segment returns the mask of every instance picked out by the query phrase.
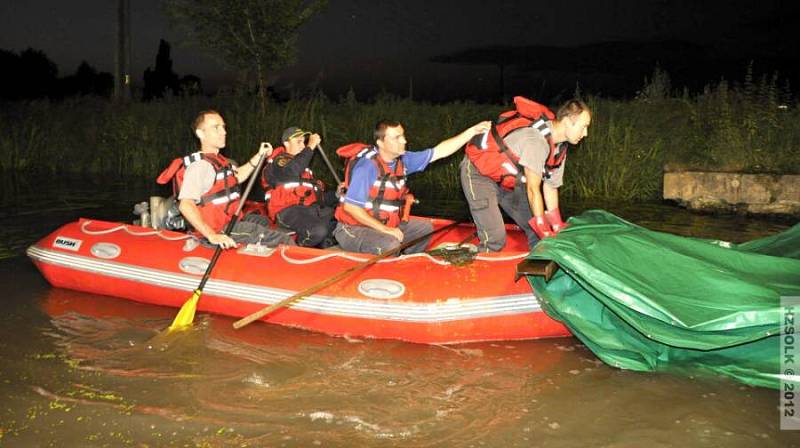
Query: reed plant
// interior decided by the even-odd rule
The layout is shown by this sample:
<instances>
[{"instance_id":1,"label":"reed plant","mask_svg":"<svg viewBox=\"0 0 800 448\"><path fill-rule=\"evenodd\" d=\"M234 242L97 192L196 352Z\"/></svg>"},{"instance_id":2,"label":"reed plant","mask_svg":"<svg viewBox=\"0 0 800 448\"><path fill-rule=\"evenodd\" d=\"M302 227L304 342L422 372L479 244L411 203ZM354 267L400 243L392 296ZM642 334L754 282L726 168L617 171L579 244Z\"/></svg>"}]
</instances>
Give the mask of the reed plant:
<instances>
[{"instance_id":1,"label":"reed plant","mask_svg":"<svg viewBox=\"0 0 800 448\"><path fill-rule=\"evenodd\" d=\"M434 104L383 94L369 101L358 101L353 91L334 100L317 91L273 105L264 114L256 96L231 91L211 97L175 97L157 101L116 104L100 98L80 97L54 103L44 100L3 104L0 110L0 171L18 174L115 176L124 179L154 179L171 159L194 151L197 144L189 125L200 110L212 108L222 113L228 125L228 147L225 154L235 160L246 160L265 139L278 146L282 129L293 124L322 134L324 148L341 177L345 162L333 152L339 146L354 142L371 143L374 124L383 117L403 122L411 150L429 147L484 119L491 119L510 107L463 102ZM657 70L633 99L623 101L592 97L586 98L594 113L588 137L569 153L562 196L573 198L634 201L660 198L663 169L691 169L800 174L800 117L787 88L779 87L778 77L756 77L749 67L743 83L735 84L721 81L694 95L672 91L667 74ZM413 176L409 182L419 198L462 200L458 166L463 156L459 154L433 164L426 172ZM312 164L316 174L332 186L334 178L318 156Z\"/></svg>"},{"instance_id":2,"label":"reed plant","mask_svg":"<svg viewBox=\"0 0 800 448\"><path fill-rule=\"evenodd\" d=\"M630 110L628 103L604 101L593 98L587 101L593 112L593 119L589 134L579 146L571 149L565 169L565 182L561 192L562 196L577 198L608 199L630 201L654 198L660 193L662 181L662 165L664 157L664 136L648 135L648 131L642 126L641 119L636 110Z\"/></svg>"},{"instance_id":3,"label":"reed plant","mask_svg":"<svg viewBox=\"0 0 800 448\"><path fill-rule=\"evenodd\" d=\"M686 161L683 167L680 160L673 161L678 168L707 169L732 172L773 173L800 173L800 135L797 122L800 116L790 100L789 88L779 88L777 76L763 76L755 80L750 66L747 71L744 82L740 85L732 85L725 81L713 86L708 86L697 98L684 98L685 108L689 118L689 127L684 132L691 137L692 148L687 147L681 154Z\"/></svg>"}]
</instances>

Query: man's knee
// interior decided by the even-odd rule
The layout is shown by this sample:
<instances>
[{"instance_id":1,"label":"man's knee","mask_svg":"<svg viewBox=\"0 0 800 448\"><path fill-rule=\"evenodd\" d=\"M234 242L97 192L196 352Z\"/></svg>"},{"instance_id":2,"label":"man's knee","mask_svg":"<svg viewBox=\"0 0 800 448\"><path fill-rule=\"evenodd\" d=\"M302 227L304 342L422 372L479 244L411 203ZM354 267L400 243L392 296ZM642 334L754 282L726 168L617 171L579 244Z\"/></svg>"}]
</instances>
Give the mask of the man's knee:
<instances>
[{"instance_id":1,"label":"man's knee","mask_svg":"<svg viewBox=\"0 0 800 448\"><path fill-rule=\"evenodd\" d=\"M377 237L372 241L371 247L367 248L370 253L377 255L385 253L396 248L402 244L395 238L389 235L382 235Z\"/></svg>"},{"instance_id":2,"label":"man's knee","mask_svg":"<svg viewBox=\"0 0 800 448\"><path fill-rule=\"evenodd\" d=\"M417 236L429 233L433 231L433 222L429 219L413 218L408 221L405 227L404 233L413 232Z\"/></svg>"},{"instance_id":3,"label":"man's knee","mask_svg":"<svg viewBox=\"0 0 800 448\"><path fill-rule=\"evenodd\" d=\"M310 229L310 233L313 239L320 241L328 236L330 232L330 226L325 222L319 222Z\"/></svg>"},{"instance_id":4,"label":"man's knee","mask_svg":"<svg viewBox=\"0 0 800 448\"><path fill-rule=\"evenodd\" d=\"M481 229L479 231L479 237L481 244L486 250L494 252L502 250L506 243L506 232L504 226L502 227L497 227Z\"/></svg>"},{"instance_id":5,"label":"man's knee","mask_svg":"<svg viewBox=\"0 0 800 448\"><path fill-rule=\"evenodd\" d=\"M319 245L323 240L329 236L329 227L327 223L319 222L303 230L303 241L301 244L298 234L298 243L304 246L313 247Z\"/></svg>"},{"instance_id":6,"label":"man's knee","mask_svg":"<svg viewBox=\"0 0 800 448\"><path fill-rule=\"evenodd\" d=\"M343 250L352 251L356 250L355 246L355 242L353 238L346 234L345 232L341 231L337 228L333 233L333 237Z\"/></svg>"}]
</instances>

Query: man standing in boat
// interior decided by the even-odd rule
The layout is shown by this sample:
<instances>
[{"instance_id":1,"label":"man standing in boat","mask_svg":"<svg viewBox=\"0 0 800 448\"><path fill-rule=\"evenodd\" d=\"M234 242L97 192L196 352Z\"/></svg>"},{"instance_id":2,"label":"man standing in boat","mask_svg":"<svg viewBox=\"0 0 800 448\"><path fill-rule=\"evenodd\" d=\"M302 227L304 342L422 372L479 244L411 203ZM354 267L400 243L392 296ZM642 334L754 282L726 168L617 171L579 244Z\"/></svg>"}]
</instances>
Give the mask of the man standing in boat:
<instances>
[{"instance_id":1,"label":"man standing in boat","mask_svg":"<svg viewBox=\"0 0 800 448\"><path fill-rule=\"evenodd\" d=\"M157 182L163 184L172 180L178 196L179 210L192 227L211 243L226 248L236 247L238 243L259 243L271 246L294 243L288 235L268 228L269 223L263 215L251 214L246 216L234 226L230 236L222 233L224 229L237 210L239 201L247 198L240 198L239 184L245 181L253 172L261 156L271 154L272 148L269 143L262 142L258 151L248 162L241 166L237 166L219 153L226 145L226 133L225 123L220 114L213 110L206 110L198 114L193 124L194 134L199 139L200 151L175 160L159 176Z\"/></svg>"},{"instance_id":2,"label":"man standing in boat","mask_svg":"<svg viewBox=\"0 0 800 448\"><path fill-rule=\"evenodd\" d=\"M568 144L576 145L588 135L588 128L591 122L591 111L583 101L576 99L569 100L553 114L548 108L523 97L514 97L515 110L505 112L492 124L490 132L467 143L465 157L460 166L461 181L480 240L480 249L484 251L501 251L506 243L505 225L500 209L502 208L527 235L529 244L532 248L540 239L553 236L566 227L560 215L558 189L562 184Z\"/></svg>"},{"instance_id":3,"label":"man standing in boat","mask_svg":"<svg viewBox=\"0 0 800 448\"><path fill-rule=\"evenodd\" d=\"M337 202L335 191L326 190L321 182L315 179L309 165L316 149L322 141L318 134L307 132L294 125L284 130L282 134L283 146L275 148L264 167L262 174L262 185L265 190L265 201L269 218L280 225L295 232L297 245L308 247L328 247L336 244L332 237L332 232L336 225L334 218L334 208Z\"/></svg>"},{"instance_id":4,"label":"man standing in boat","mask_svg":"<svg viewBox=\"0 0 800 448\"><path fill-rule=\"evenodd\" d=\"M490 121L478 123L457 135L441 142L434 147L420 151L406 151L406 142L404 127L397 121L383 120L377 123L374 133L375 146L356 143L339 148L336 153L348 158L345 174L345 192L334 214L339 222L334 232L334 236L344 251L380 254L397 247L404 241L410 241L432 231L432 224L428 219L409 218L410 203L413 199L406 186L406 176L413 173L424 171L430 163L453 154L472 138L489 130ZM423 241L406 249L403 253L415 253L424 251L429 241Z\"/></svg>"}]
</instances>

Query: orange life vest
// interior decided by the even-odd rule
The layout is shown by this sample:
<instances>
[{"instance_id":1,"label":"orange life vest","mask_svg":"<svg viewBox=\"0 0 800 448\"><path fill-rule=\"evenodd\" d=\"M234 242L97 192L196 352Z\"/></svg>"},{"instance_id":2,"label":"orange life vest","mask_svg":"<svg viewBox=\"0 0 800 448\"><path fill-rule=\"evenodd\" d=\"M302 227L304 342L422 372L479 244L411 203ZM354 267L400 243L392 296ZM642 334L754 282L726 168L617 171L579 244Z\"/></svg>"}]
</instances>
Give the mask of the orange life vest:
<instances>
[{"instance_id":1,"label":"orange life vest","mask_svg":"<svg viewBox=\"0 0 800 448\"><path fill-rule=\"evenodd\" d=\"M273 152L268 160L267 165L262 172L261 183L265 191L265 201L268 217L274 221L277 214L285 208L296 205L308 206L318 201L318 193L322 188L321 183L314 179L312 170L306 167L298 179L287 182L277 183L267 178L267 173L272 163L280 165L286 161L290 160L292 156L282 147L277 147Z\"/></svg>"},{"instance_id":2,"label":"orange life vest","mask_svg":"<svg viewBox=\"0 0 800 448\"><path fill-rule=\"evenodd\" d=\"M507 190L513 190L519 178L520 183L525 183L524 171L519 162L519 158L506 144L503 139L516 130L531 127L539 131L549 144L550 149L542 174L542 179L548 179L563 163L566 158L568 146L565 142L557 145L553 143L549 123L556 116L546 107L524 97L518 96L514 98L516 109L502 113L493 123L489 135L483 134L474 137L466 146L465 151L467 156L481 174L490 178Z\"/></svg>"},{"instance_id":3,"label":"orange life vest","mask_svg":"<svg viewBox=\"0 0 800 448\"><path fill-rule=\"evenodd\" d=\"M378 175L371 185L367 202L364 207L370 215L389 227L397 227L405 218L404 213L406 200L412 197L406 184L406 171L402 158L397 158L393 169L379 156L377 147L360 143L354 143L339 148L336 152L347 159L345 170L345 189L349 187L351 178L351 171L360 160L367 160L376 166ZM344 223L352 225L362 225L354 217L344 210L344 193L335 212L336 219Z\"/></svg>"},{"instance_id":4,"label":"orange life vest","mask_svg":"<svg viewBox=\"0 0 800 448\"><path fill-rule=\"evenodd\" d=\"M238 207L240 196L239 184L230 162L223 155L201 152L197 152L183 157L174 159L166 169L157 177L157 183L164 185L172 180L174 193L177 197L182 185L186 169L193 163L202 160L209 162L215 170L215 182L207 192L196 202L203 219L215 232L220 232L232 217Z\"/></svg>"}]
</instances>

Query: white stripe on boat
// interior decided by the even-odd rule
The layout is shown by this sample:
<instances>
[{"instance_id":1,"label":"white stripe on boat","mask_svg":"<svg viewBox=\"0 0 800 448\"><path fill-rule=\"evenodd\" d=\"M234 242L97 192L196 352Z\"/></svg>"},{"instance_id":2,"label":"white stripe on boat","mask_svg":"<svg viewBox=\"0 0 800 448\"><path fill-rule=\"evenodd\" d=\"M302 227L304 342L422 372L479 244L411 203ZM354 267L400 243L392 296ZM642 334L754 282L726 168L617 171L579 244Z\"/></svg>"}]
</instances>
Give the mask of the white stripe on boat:
<instances>
[{"instance_id":1,"label":"white stripe on boat","mask_svg":"<svg viewBox=\"0 0 800 448\"><path fill-rule=\"evenodd\" d=\"M311 295L291 305L293 309L319 314L396 321L429 323L471 319L505 315L540 312L541 308L534 293L460 300L455 298L429 303L367 300L359 298L339 298L321 295ZM31 246L27 251L28 256L43 263L64 267L69 269L190 292L197 288L199 277L82 256ZM204 289L206 294L269 306L297 293L293 291L221 280L209 279Z\"/></svg>"}]
</instances>

